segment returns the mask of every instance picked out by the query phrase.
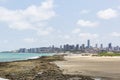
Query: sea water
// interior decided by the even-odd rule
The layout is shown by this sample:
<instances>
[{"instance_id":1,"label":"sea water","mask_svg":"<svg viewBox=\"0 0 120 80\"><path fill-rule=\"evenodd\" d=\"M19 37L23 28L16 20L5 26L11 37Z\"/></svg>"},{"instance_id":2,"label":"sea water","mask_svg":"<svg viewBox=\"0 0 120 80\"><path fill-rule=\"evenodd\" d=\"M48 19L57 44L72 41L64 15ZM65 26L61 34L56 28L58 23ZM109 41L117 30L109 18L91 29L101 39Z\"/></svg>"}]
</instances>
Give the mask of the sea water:
<instances>
[{"instance_id":1,"label":"sea water","mask_svg":"<svg viewBox=\"0 0 120 80\"><path fill-rule=\"evenodd\" d=\"M56 53L0 53L0 62L8 62L13 61L24 60L37 58L43 56L51 56L55 54Z\"/></svg>"}]
</instances>

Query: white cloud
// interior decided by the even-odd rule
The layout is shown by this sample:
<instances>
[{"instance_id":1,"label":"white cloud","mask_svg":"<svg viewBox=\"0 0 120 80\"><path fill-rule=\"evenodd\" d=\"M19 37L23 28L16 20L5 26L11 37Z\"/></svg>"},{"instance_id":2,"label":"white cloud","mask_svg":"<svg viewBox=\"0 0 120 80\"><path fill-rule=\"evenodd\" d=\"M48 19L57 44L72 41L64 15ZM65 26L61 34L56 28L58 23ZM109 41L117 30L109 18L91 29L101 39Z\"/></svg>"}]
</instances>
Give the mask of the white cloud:
<instances>
[{"instance_id":1,"label":"white cloud","mask_svg":"<svg viewBox=\"0 0 120 80\"><path fill-rule=\"evenodd\" d=\"M75 29L71 32L75 34L81 33L79 32L82 31L78 28L76 29Z\"/></svg>"},{"instance_id":2,"label":"white cloud","mask_svg":"<svg viewBox=\"0 0 120 80\"><path fill-rule=\"evenodd\" d=\"M97 34L85 33L81 33L78 35L82 38L87 39L91 39L98 38L100 36Z\"/></svg>"},{"instance_id":3,"label":"white cloud","mask_svg":"<svg viewBox=\"0 0 120 80\"><path fill-rule=\"evenodd\" d=\"M111 36L116 37L120 37L120 33L116 32L113 32L111 35Z\"/></svg>"},{"instance_id":4,"label":"white cloud","mask_svg":"<svg viewBox=\"0 0 120 80\"><path fill-rule=\"evenodd\" d=\"M48 21L54 17L56 16L56 14L54 10L53 11L54 6L53 4L53 0L47 0L44 2L42 2L40 6L32 5L25 9L17 10L10 10L6 8L2 7L0 7L0 22L4 22L4 23L8 24L9 28L19 30L28 30L28 29L37 31L38 32L43 31L46 32L51 30L48 30L49 28L46 27L46 25L47 21ZM47 31L45 31L46 29ZM40 32L42 33L44 33L42 32Z\"/></svg>"},{"instance_id":5,"label":"white cloud","mask_svg":"<svg viewBox=\"0 0 120 80\"><path fill-rule=\"evenodd\" d=\"M25 42L30 43L38 42L37 41L37 39L31 38L26 38L22 40Z\"/></svg>"},{"instance_id":6,"label":"white cloud","mask_svg":"<svg viewBox=\"0 0 120 80\"><path fill-rule=\"evenodd\" d=\"M94 22L86 20L78 20L77 25L83 27L96 27L100 24L98 22Z\"/></svg>"},{"instance_id":7,"label":"white cloud","mask_svg":"<svg viewBox=\"0 0 120 80\"><path fill-rule=\"evenodd\" d=\"M118 16L118 12L117 11L110 8L107 8L109 9L99 11L97 14L98 17L102 19L107 19L105 20L109 19L114 18Z\"/></svg>"},{"instance_id":8,"label":"white cloud","mask_svg":"<svg viewBox=\"0 0 120 80\"><path fill-rule=\"evenodd\" d=\"M86 14L90 12L90 10L84 10L86 9L80 11L81 14Z\"/></svg>"}]
</instances>

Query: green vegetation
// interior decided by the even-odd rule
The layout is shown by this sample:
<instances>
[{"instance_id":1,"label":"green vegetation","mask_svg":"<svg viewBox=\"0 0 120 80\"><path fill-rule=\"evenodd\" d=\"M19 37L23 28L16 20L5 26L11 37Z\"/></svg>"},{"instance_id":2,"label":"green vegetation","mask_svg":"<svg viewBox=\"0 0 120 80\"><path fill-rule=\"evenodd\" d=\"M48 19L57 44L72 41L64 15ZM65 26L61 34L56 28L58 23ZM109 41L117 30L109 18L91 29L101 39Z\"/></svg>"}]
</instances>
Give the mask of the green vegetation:
<instances>
[{"instance_id":1,"label":"green vegetation","mask_svg":"<svg viewBox=\"0 0 120 80\"><path fill-rule=\"evenodd\" d=\"M99 56L120 56L120 53L108 52L102 52L97 55Z\"/></svg>"}]
</instances>

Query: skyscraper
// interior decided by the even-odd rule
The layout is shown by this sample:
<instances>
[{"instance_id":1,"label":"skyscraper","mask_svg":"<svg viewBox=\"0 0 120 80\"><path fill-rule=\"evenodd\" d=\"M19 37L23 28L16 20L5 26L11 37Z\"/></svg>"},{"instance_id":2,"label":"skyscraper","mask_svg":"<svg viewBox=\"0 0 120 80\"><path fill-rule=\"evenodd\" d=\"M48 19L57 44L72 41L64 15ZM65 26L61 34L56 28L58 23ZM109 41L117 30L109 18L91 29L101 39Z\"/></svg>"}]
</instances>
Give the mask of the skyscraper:
<instances>
[{"instance_id":1,"label":"skyscraper","mask_svg":"<svg viewBox=\"0 0 120 80\"><path fill-rule=\"evenodd\" d=\"M75 50L79 50L79 44L77 44L75 48Z\"/></svg>"},{"instance_id":2,"label":"skyscraper","mask_svg":"<svg viewBox=\"0 0 120 80\"><path fill-rule=\"evenodd\" d=\"M90 48L90 40L87 40L87 48Z\"/></svg>"},{"instance_id":3,"label":"skyscraper","mask_svg":"<svg viewBox=\"0 0 120 80\"><path fill-rule=\"evenodd\" d=\"M103 49L103 44L100 44L100 48Z\"/></svg>"},{"instance_id":4,"label":"skyscraper","mask_svg":"<svg viewBox=\"0 0 120 80\"><path fill-rule=\"evenodd\" d=\"M98 48L98 44L95 44L95 48Z\"/></svg>"},{"instance_id":5,"label":"skyscraper","mask_svg":"<svg viewBox=\"0 0 120 80\"><path fill-rule=\"evenodd\" d=\"M108 46L109 49L112 49L112 43L109 43Z\"/></svg>"}]
</instances>

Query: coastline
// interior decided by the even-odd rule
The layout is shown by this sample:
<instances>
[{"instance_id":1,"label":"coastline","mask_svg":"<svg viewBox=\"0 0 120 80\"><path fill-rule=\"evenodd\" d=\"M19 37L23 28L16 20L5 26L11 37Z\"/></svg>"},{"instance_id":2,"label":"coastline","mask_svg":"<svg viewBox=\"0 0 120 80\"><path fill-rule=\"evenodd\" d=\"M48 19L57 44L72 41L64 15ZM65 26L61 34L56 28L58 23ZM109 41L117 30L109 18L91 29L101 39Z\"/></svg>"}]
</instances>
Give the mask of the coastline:
<instances>
[{"instance_id":1,"label":"coastline","mask_svg":"<svg viewBox=\"0 0 120 80\"><path fill-rule=\"evenodd\" d=\"M83 56L80 54L68 54L70 55L64 54L57 54L59 55L47 56L39 57L35 57L30 59L17 61L5 62L0 62L0 77L12 80L16 80L15 79L19 80L19 78L23 78L23 80L25 79L30 80L39 80L39 78L37 79L32 79L36 77L36 75L39 76L40 78L41 75L47 77L46 75L56 76L54 77L62 77L62 80L66 80L66 75L67 77L68 80L69 80L68 78L76 78L77 75L77 78L86 78L86 80L120 80L120 69L117 67L119 67L120 57L114 56L116 57L111 57L105 56L105 57L87 56ZM43 75L42 74L43 72L45 74ZM55 80L57 79L53 79L51 80ZM45 78L43 77L41 77L41 78ZM50 77L50 78L54 78L52 77ZM46 78L45 80L47 80ZM71 80L73 79L69 79Z\"/></svg>"},{"instance_id":2,"label":"coastline","mask_svg":"<svg viewBox=\"0 0 120 80\"><path fill-rule=\"evenodd\" d=\"M8 62L19 61L23 60L36 59L41 57L42 56L52 56L56 54L54 53L39 53L41 54L37 53L0 53L1 57L0 55L0 62Z\"/></svg>"},{"instance_id":3,"label":"coastline","mask_svg":"<svg viewBox=\"0 0 120 80\"><path fill-rule=\"evenodd\" d=\"M62 55L56 56L58 55L53 55L55 56L48 56L35 59L23 60L19 61L5 62L0 62L0 77L12 80L49 80L47 79L52 80L69 80L80 79L85 80L83 79L90 80L95 80L90 77L88 76L77 75L63 74L63 73L60 68L61 67L58 67L55 63L54 65L54 61L64 61L64 59Z\"/></svg>"},{"instance_id":4,"label":"coastline","mask_svg":"<svg viewBox=\"0 0 120 80\"><path fill-rule=\"evenodd\" d=\"M65 61L56 61L55 64L56 64L60 67L64 74L74 74L91 76L95 77L102 78L105 80L120 80L120 68L119 70L120 64L119 65L120 59L120 57L118 56L113 57L109 56L102 56L104 57L98 56L82 56L79 54L72 54L68 55L64 57L65 59ZM102 80L101 78L100 80Z\"/></svg>"}]
</instances>

